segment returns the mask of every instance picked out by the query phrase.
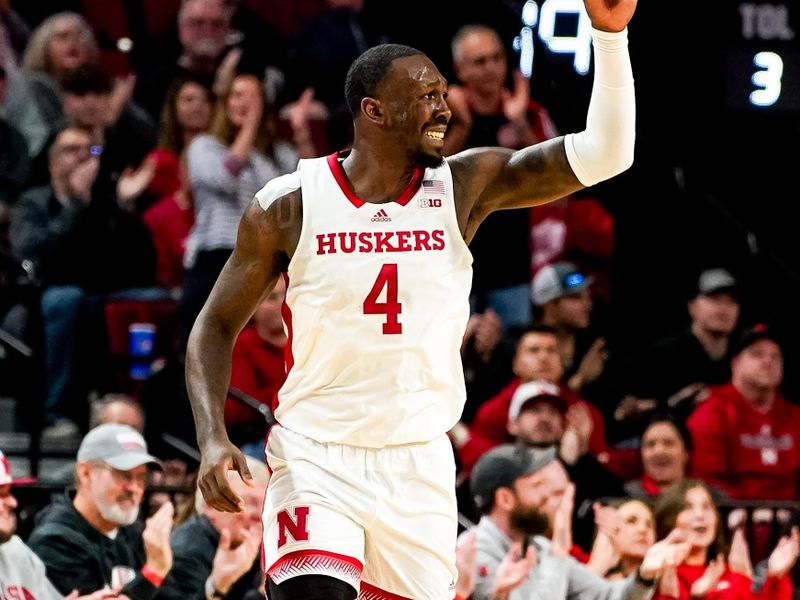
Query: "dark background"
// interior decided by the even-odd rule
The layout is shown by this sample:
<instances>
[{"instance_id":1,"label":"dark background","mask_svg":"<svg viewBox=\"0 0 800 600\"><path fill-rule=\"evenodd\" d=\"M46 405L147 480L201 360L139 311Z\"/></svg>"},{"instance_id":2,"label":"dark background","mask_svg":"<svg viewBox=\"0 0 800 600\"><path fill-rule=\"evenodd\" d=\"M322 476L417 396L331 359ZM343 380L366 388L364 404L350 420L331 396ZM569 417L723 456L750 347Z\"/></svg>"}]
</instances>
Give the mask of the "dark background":
<instances>
[{"instance_id":1,"label":"dark background","mask_svg":"<svg viewBox=\"0 0 800 600\"><path fill-rule=\"evenodd\" d=\"M747 51L779 50L787 66L785 76L800 71L800 38L789 41L743 40L739 2L666 3L642 0L630 25L629 40L637 93L637 146L633 169L592 189L616 219L617 246L611 265L613 298L608 324L616 346L631 348L687 323L686 305L700 270L713 266L727 266L746 287L742 322L769 321L783 332L786 354L786 393L799 398L796 371L800 330L797 309L800 298L800 255L795 215L798 201L797 178L800 168L800 111L746 107L752 69L731 73L726 68L731 56ZM451 78L449 41L461 23L484 22L500 30L510 44L519 31L522 1L509 0L435 3L411 0L394 21L410 43L426 50ZM580 76L572 68L572 55L550 54L536 37L532 95L545 104L562 132L579 131L584 126L592 75ZM791 29L800 35L800 3L793 1L788 6ZM800 105L798 81L786 81L782 93Z\"/></svg>"}]
</instances>

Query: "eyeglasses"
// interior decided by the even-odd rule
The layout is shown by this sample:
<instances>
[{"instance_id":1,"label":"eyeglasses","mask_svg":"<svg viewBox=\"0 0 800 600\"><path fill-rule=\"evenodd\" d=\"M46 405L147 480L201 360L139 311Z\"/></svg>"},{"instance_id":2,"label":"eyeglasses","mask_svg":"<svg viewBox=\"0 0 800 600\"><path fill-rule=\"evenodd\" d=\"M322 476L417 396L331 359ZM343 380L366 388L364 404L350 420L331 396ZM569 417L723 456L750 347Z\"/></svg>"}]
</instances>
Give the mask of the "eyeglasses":
<instances>
[{"instance_id":1,"label":"eyeglasses","mask_svg":"<svg viewBox=\"0 0 800 600\"><path fill-rule=\"evenodd\" d=\"M90 154L92 149L91 145L79 144L66 144L56 149L59 154Z\"/></svg>"},{"instance_id":2,"label":"eyeglasses","mask_svg":"<svg viewBox=\"0 0 800 600\"><path fill-rule=\"evenodd\" d=\"M105 463L93 463L93 467L97 469L101 469L109 471L116 484L123 485L128 485L134 483L142 487L147 485L149 473L146 471L135 474L131 471L119 470Z\"/></svg>"}]
</instances>

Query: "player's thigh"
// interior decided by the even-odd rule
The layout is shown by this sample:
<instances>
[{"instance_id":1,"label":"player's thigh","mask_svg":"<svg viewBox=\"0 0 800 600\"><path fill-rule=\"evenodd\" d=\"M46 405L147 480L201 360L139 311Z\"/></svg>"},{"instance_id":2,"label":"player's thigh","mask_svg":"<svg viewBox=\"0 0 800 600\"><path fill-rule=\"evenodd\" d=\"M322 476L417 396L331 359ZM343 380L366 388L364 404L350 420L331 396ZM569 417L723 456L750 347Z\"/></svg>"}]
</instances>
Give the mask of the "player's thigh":
<instances>
[{"instance_id":1,"label":"player's thigh","mask_svg":"<svg viewBox=\"0 0 800 600\"><path fill-rule=\"evenodd\" d=\"M431 442L427 459L421 462L418 471L406 473L404 477L394 477L376 514L376 518L367 530L365 542L365 565L362 575L361 593L370 592L369 598L409 598L415 600L448 600L453 598L457 570L455 566L455 552L457 532L457 507L455 493L455 469L450 442L445 438L437 442Z\"/></svg>"},{"instance_id":2,"label":"player's thigh","mask_svg":"<svg viewBox=\"0 0 800 600\"><path fill-rule=\"evenodd\" d=\"M332 577L316 575L304 575L287 580L278 586L269 578L268 583L268 600L355 600L357 596L357 590L350 585Z\"/></svg>"},{"instance_id":3,"label":"player's thigh","mask_svg":"<svg viewBox=\"0 0 800 600\"><path fill-rule=\"evenodd\" d=\"M305 575L329 576L347 583L357 590L364 561L364 530L358 508L353 508L358 500L356 492L338 473L329 456L320 445L276 432L270 434L267 450L268 460L272 472L267 489L262 519L264 527L264 565L267 575L279 586L289 579Z\"/></svg>"}]
</instances>

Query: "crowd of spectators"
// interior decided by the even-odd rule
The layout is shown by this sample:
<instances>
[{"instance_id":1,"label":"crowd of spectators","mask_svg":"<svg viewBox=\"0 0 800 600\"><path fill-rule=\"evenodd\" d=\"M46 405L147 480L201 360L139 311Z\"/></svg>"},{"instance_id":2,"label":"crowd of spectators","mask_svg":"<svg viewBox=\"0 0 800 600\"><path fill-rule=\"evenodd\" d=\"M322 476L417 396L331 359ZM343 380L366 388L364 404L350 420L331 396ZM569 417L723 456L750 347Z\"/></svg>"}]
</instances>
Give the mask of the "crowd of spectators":
<instances>
[{"instance_id":1,"label":"crowd of spectators","mask_svg":"<svg viewBox=\"0 0 800 600\"><path fill-rule=\"evenodd\" d=\"M164 51L136 72L115 72L93 24L78 12L61 12L29 24L0 0L0 328L41 360L43 440L73 440L77 449L67 467L39 475L65 489L30 521L31 535L16 536L15 499L9 461L0 453L0 598L103 598L121 593L130 598L256 598L264 595L260 512L268 472L262 460L272 401L284 379L283 280L264 299L236 341L225 418L232 440L246 452L256 487L231 481L247 507L234 516L207 508L192 483L197 454L182 371L188 332L233 248L240 216L266 181L295 169L299 160L347 147L350 135L342 88L346 67L368 46L390 38L363 20L361 0L330 0L293 31L280 31L236 0L175 1L175 38L159 40ZM470 321L461 347L467 390L465 413L450 435L458 465L458 496L463 528L458 547L458 597L479 600L674 598L789 600L793 595L792 569L800 551L798 491L800 468L800 407L781 393L784 371L783 334L767 323L743 322L745 290L730 265L687 265L686 277L697 283L687 301L688 325L641 348L620 345L603 314L613 300L608 267L614 244L614 220L601 201L584 192L548 206L497 212L483 223L471 246L475 261ZM451 123L444 142L448 154L487 144L516 149L560 135L546 107L534 99L527 78L511 73L502 38L485 24L468 24L452 38ZM123 361L114 348L121 327Z\"/></svg>"}]
</instances>

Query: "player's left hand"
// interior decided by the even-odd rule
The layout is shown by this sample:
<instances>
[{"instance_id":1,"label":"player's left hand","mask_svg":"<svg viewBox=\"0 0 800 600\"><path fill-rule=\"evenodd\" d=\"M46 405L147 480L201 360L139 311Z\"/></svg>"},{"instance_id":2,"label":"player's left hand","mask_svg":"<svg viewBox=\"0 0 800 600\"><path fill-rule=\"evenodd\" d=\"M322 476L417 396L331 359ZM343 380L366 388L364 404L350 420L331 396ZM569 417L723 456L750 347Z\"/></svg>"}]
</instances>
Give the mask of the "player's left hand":
<instances>
[{"instance_id":1,"label":"player's left hand","mask_svg":"<svg viewBox=\"0 0 800 600\"><path fill-rule=\"evenodd\" d=\"M198 486L201 491L206 502L209 506L221 512L236 513L244 511L244 502L231 488L228 479L228 473L233 470L237 471L241 477L243 482L249 485L253 485L252 477L243 454L239 449L228 440L208 442L203 448L201 464L198 473Z\"/></svg>"},{"instance_id":2,"label":"player's left hand","mask_svg":"<svg viewBox=\"0 0 800 600\"><path fill-rule=\"evenodd\" d=\"M637 0L584 0L585 8L594 28L604 31L611 32L617 32L621 31L625 28L632 17L636 7Z\"/></svg>"}]
</instances>

